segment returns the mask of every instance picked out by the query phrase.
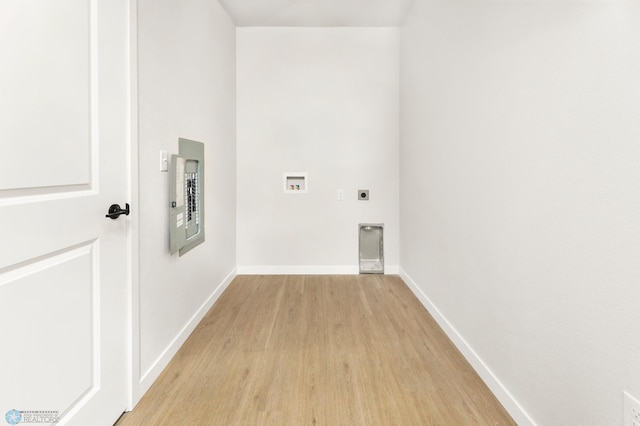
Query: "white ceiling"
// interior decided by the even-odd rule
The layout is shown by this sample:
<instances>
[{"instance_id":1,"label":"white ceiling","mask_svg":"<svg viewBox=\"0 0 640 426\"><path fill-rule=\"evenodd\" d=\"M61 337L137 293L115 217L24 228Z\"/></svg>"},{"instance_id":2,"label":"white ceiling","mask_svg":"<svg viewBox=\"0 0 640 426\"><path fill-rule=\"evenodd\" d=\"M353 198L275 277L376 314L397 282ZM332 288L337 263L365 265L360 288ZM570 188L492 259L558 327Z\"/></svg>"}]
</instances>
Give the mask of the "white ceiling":
<instances>
[{"instance_id":1,"label":"white ceiling","mask_svg":"<svg viewBox=\"0 0 640 426\"><path fill-rule=\"evenodd\" d=\"M413 0L219 0L238 26L304 26L313 27L336 26L354 26L358 27L399 26L406 11Z\"/></svg>"}]
</instances>

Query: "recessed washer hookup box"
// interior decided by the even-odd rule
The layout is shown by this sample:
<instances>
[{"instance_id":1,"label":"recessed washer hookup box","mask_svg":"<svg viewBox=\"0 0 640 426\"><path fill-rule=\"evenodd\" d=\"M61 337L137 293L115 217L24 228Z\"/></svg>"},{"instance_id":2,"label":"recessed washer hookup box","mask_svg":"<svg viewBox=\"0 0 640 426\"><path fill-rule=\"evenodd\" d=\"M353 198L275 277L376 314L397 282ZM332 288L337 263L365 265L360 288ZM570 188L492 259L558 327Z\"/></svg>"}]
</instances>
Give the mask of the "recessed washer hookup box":
<instances>
[{"instance_id":1,"label":"recessed washer hookup box","mask_svg":"<svg viewBox=\"0 0 640 426\"><path fill-rule=\"evenodd\" d=\"M383 232L384 224L380 223L368 224L359 224L359 274L384 274L384 249Z\"/></svg>"}]
</instances>

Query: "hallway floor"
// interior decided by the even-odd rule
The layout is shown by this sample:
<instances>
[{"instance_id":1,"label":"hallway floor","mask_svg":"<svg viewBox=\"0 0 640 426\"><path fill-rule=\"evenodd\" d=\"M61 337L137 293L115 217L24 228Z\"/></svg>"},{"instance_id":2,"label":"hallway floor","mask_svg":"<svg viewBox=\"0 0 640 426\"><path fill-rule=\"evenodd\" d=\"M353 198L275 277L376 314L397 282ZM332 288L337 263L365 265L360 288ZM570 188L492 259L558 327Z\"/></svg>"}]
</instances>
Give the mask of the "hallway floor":
<instances>
[{"instance_id":1,"label":"hallway floor","mask_svg":"<svg viewBox=\"0 0 640 426\"><path fill-rule=\"evenodd\" d=\"M343 276L239 276L232 282L135 409L121 418L117 426L152 425L233 425L514 425L513 421L493 395L401 279L390 275L347 275Z\"/></svg>"}]
</instances>

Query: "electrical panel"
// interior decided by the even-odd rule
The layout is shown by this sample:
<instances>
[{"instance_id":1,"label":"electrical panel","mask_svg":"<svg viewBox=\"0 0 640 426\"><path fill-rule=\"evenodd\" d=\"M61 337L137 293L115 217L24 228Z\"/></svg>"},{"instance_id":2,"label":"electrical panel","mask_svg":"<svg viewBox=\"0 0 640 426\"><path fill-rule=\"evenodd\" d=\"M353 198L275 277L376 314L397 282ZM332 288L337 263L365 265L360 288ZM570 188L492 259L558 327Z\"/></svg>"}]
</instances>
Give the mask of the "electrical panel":
<instances>
[{"instance_id":1,"label":"electrical panel","mask_svg":"<svg viewBox=\"0 0 640 426\"><path fill-rule=\"evenodd\" d=\"M177 253L181 256L204 241L204 143L179 138L179 155L171 155L170 180L170 245L172 254Z\"/></svg>"}]
</instances>

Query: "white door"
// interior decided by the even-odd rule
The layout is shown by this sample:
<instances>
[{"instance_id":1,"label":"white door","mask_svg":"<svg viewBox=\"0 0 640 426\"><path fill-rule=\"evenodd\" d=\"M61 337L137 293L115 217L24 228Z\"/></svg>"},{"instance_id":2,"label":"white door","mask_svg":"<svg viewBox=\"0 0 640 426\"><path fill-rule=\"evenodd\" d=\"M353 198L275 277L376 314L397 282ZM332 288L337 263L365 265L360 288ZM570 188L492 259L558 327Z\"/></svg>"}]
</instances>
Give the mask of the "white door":
<instances>
[{"instance_id":1,"label":"white door","mask_svg":"<svg viewBox=\"0 0 640 426\"><path fill-rule=\"evenodd\" d=\"M126 171L128 83L128 0L1 0L0 5L0 335L3 339L0 354L0 412L2 424L41 422L86 426L112 425L127 406L127 254L126 235L129 219L125 215L115 220L104 217L113 202L125 206L127 189Z\"/></svg>"}]
</instances>

